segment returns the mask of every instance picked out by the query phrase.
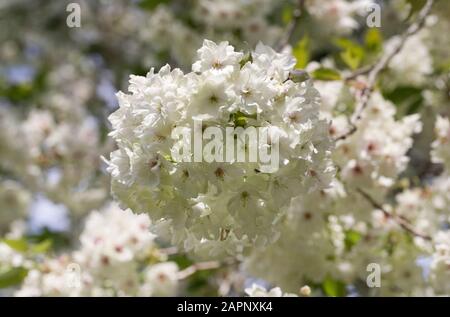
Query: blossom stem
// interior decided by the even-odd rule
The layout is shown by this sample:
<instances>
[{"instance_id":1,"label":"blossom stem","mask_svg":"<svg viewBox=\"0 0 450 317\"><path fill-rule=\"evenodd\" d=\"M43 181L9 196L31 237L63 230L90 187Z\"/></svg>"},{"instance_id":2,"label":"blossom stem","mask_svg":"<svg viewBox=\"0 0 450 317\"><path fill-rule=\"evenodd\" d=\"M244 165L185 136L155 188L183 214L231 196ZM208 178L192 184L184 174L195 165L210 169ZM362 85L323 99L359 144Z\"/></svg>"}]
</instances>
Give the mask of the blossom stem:
<instances>
[{"instance_id":1,"label":"blossom stem","mask_svg":"<svg viewBox=\"0 0 450 317\"><path fill-rule=\"evenodd\" d=\"M416 236L426 240L431 240L433 239L429 236L423 233L417 231L406 218L396 215L392 213L387 210L379 203L367 193L361 189L357 187L357 192L369 202L373 207L382 211L386 218L392 219L393 220L402 228L406 231Z\"/></svg>"},{"instance_id":2,"label":"blossom stem","mask_svg":"<svg viewBox=\"0 0 450 317\"><path fill-rule=\"evenodd\" d=\"M218 261L206 261L208 262L203 262L195 263L188 267L178 273L178 279L182 280L194 274L198 271L206 270L210 270L219 268L222 264Z\"/></svg>"}]
</instances>

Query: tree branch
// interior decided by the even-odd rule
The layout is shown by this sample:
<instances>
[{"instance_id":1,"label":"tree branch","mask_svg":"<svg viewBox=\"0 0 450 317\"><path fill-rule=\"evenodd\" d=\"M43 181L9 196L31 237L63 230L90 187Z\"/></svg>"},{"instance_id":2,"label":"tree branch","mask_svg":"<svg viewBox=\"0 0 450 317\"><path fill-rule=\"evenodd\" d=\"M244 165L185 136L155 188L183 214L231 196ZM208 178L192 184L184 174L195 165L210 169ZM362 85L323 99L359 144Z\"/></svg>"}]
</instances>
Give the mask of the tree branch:
<instances>
[{"instance_id":1,"label":"tree branch","mask_svg":"<svg viewBox=\"0 0 450 317\"><path fill-rule=\"evenodd\" d=\"M388 211L380 204L374 200L371 196L361 189L357 188L357 192L362 196L375 208L381 210L386 217L387 218L394 220L398 225L406 231L416 236L426 240L431 240L433 239L429 236L425 234L418 232L406 218L393 214Z\"/></svg>"},{"instance_id":2,"label":"tree branch","mask_svg":"<svg viewBox=\"0 0 450 317\"><path fill-rule=\"evenodd\" d=\"M178 273L178 279L182 280L192 275L198 271L206 270L210 270L219 268L222 264L218 261L206 261L208 262L203 262L195 263L192 265L179 272Z\"/></svg>"},{"instance_id":3,"label":"tree branch","mask_svg":"<svg viewBox=\"0 0 450 317\"><path fill-rule=\"evenodd\" d=\"M287 28L285 35L279 42L276 46L277 50L280 51L286 46L289 44L292 39L294 33L300 21L300 18L304 10L305 0L297 0L297 4L295 9L294 10L292 19Z\"/></svg>"},{"instance_id":4,"label":"tree branch","mask_svg":"<svg viewBox=\"0 0 450 317\"><path fill-rule=\"evenodd\" d=\"M367 73L368 77L367 84L363 89L360 96L358 97L354 113L351 120L351 127L347 132L335 139L336 141L345 139L357 131L356 123L361 119L362 114L367 106L376 83L378 75L388 66L393 57L400 52L408 38L418 32L424 25L427 17L431 10L434 0L427 0L427 1L420 11L415 22L409 26L407 30L402 34L399 40L393 48L385 54L373 65L355 72L345 79L347 80L355 78L359 75Z\"/></svg>"}]
</instances>

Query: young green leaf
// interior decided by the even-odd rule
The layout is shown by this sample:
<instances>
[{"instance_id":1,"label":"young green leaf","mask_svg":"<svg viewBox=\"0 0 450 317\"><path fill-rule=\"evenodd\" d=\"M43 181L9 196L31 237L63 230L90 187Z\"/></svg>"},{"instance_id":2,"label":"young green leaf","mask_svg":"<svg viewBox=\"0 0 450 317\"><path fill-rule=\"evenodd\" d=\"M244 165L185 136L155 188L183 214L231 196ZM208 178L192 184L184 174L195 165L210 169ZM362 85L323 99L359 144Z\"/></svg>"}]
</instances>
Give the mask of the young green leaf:
<instances>
[{"instance_id":1,"label":"young green leaf","mask_svg":"<svg viewBox=\"0 0 450 317\"><path fill-rule=\"evenodd\" d=\"M48 251L51 248L53 243L51 239L48 239L32 246L31 248L32 252L37 253L44 253Z\"/></svg>"},{"instance_id":2,"label":"young green leaf","mask_svg":"<svg viewBox=\"0 0 450 317\"><path fill-rule=\"evenodd\" d=\"M2 241L6 244L11 248L16 251L21 252L25 252L27 251L29 247L28 242L24 239L3 239Z\"/></svg>"},{"instance_id":3,"label":"young green leaf","mask_svg":"<svg viewBox=\"0 0 450 317\"><path fill-rule=\"evenodd\" d=\"M381 51L382 47L383 39L380 31L376 28L371 28L366 32L364 40L365 42L365 46L368 51L376 53Z\"/></svg>"},{"instance_id":4,"label":"young green leaf","mask_svg":"<svg viewBox=\"0 0 450 317\"><path fill-rule=\"evenodd\" d=\"M349 67L353 70L357 69L361 63L364 57L364 50L359 44L355 43L348 39L339 39L335 41L335 44L343 50L340 54L342 61Z\"/></svg>"},{"instance_id":5,"label":"young green leaf","mask_svg":"<svg viewBox=\"0 0 450 317\"><path fill-rule=\"evenodd\" d=\"M28 273L28 270L24 268L20 267L15 267L17 268L12 268L8 270L0 272L0 289L10 287L19 284L24 280Z\"/></svg>"},{"instance_id":6,"label":"young green leaf","mask_svg":"<svg viewBox=\"0 0 450 317\"><path fill-rule=\"evenodd\" d=\"M351 248L359 242L361 238L361 234L358 232L353 230L349 230L345 232L345 241L344 239L345 246L347 250L351 250Z\"/></svg>"},{"instance_id":7,"label":"young green leaf","mask_svg":"<svg viewBox=\"0 0 450 317\"><path fill-rule=\"evenodd\" d=\"M297 61L295 68L300 69L304 69L308 63L310 59L309 44L309 38L306 34L296 45L293 50L293 54Z\"/></svg>"},{"instance_id":8,"label":"young green leaf","mask_svg":"<svg viewBox=\"0 0 450 317\"><path fill-rule=\"evenodd\" d=\"M336 70L329 68L320 68L312 72L311 76L315 79L326 81L340 80L342 78L341 77L340 73Z\"/></svg>"},{"instance_id":9,"label":"young green leaf","mask_svg":"<svg viewBox=\"0 0 450 317\"><path fill-rule=\"evenodd\" d=\"M338 297L342 297L346 295L346 290L345 283L327 276L323 282L322 285L322 289L324 293L328 296Z\"/></svg>"}]
</instances>

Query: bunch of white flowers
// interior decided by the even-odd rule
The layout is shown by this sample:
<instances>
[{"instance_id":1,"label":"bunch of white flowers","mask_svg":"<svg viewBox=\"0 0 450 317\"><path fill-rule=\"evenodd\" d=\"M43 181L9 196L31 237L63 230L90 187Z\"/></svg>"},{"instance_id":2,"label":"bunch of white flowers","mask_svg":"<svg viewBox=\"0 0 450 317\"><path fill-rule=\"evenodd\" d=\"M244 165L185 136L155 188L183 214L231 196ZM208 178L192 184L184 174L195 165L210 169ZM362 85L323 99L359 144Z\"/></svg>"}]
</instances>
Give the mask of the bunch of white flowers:
<instances>
[{"instance_id":1,"label":"bunch of white flowers","mask_svg":"<svg viewBox=\"0 0 450 317\"><path fill-rule=\"evenodd\" d=\"M146 27L139 30L139 36L143 41L151 43L153 48L160 52L168 52L173 61L182 69L189 68L195 57L196 48L201 45L203 37L219 41L226 40L239 47L254 46L260 41L271 45L276 43L282 33L282 28L268 21L267 16L277 3L270 0L254 0L250 1L232 0L194 0L190 9L176 3L169 5L159 5L146 20ZM184 15L187 19L179 19L180 15ZM188 19L190 23L183 21Z\"/></svg>"},{"instance_id":2,"label":"bunch of white flowers","mask_svg":"<svg viewBox=\"0 0 450 317\"><path fill-rule=\"evenodd\" d=\"M49 258L29 272L21 289L16 292L16 296L166 296L175 294L178 286L178 268L176 264L171 262L164 262L164 256L159 253L154 241L155 236L150 233L150 221L147 215L135 215L129 210L122 210L113 204L98 212L94 211L87 219L85 227L80 237L81 247L71 254L64 254L57 258Z\"/></svg>"},{"instance_id":3,"label":"bunch of white flowers","mask_svg":"<svg viewBox=\"0 0 450 317\"><path fill-rule=\"evenodd\" d=\"M282 30L281 28L270 23L266 17L274 7L277 1L265 0L242 1L240 0L198 0L194 9L193 16L195 20L205 25L206 31L205 35L215 39L222 39L224 38L237 39L232 43L247 42L251 45L255 44L259 41L263 41L268 44L275 44L275 40L281 36ZM236 38L236 30L240 33L241 39Z\"/></svg>"},{"instance_id":4,"label":"bunch of white flowers","mask_svg":"<svg viewBox=\"0 0 450 317\"><path fill-rule=\"evenodd\" d=\"M295 58L285 53L278 53L260 43L254 51L247 54L236 52L226 41L219 44L206 40L198 52L199 59L193 64L193 72L185 75L178 69L171 71L168 65L155 74L153 68L146 77L132 76L129 89L131 94L118 93L120 108L109 117L114 129L111 133L119 148L111 154L108 170L111 174L113 194L126 206L137 212L148 212L159 233L184 249L205 256L235 255L250 245L266 245L278 237L277 223L292 199L326 187L334 173L329 157L332 143L328 135L328 122L319 119L318 94L309 80L297 84L288 77L295 67ZM195 123L200 120L204 131L214 126L223 131L229 128L234 129L234 137L243 141L240 148L248 155L251 149L271 149L279 158L279 167L269 172L260 160L253 162L231 160L207 162L174 161L173 154L179 152L181 147L191 147L192 138L183 138L183 145L172 135L177 130L188 136L195 133ZM253 140L247 143L244 128L257 128L267 132L269 138L260 142ZM225 146L221 146L214 154L223 155ZM184 158L192 158L183 151ZM216 134L210 137L218 141Z\"/></svg>"},{"instance_id":5,"label":"bunch of white flowers","mask_svg":"<svg viewBox=\"0 0 450 317\"><path fill-rule=\"evenodd\" d=\"M444 231L439 231L436 235L434 239L434 252L432 257L432 261L430 267L431 270L430 275L431 282L437 294L449 295L450 291L450 230Z\"/></svg>"},{"instance_id":6,"label":"bunch of white flowers","mask_svg":"<svg viewBox=\"0 0 450 317\"><path fill-rule=\"evenodd\" d=\"M353 1L343 0L307 0L306 5L308 12L316 19L320 21L322 27L331 32L339 34L348 34L359 27L359 24L356 19L357 16L365 16L369 11L370 7L373 2L372 0L357 0Z\"/></svg>"},{"instance_id":7,"label":"bunch of white flowers","mask_svg":"<svg viewBox=\"0 0 450 317\"><path fill-rule=\"evenodd\" d=\"M388 85L393 86L409 85L414 86L419 86L424 84L433 70L433 60L425 41L428 36L428 30L426 29L408 38L400 52L393 57L389 64L389 69L390 69ZM385 50L388 52L394 49L401 39L398 35L388 40L385 45Z\"/></svg>"},{"instance_id":8,"label":"bunch of white flowers","mask_svg":"<svg viewBox=\"0 0 450 317\"><path fill-rule=\"evenodd\" d=\"M444 174L434 179L432 184L424 188L414 188L406 190L396 196L396 200L397 204L396 213L414 224L416 228L427 234L432 234L440 229L442 225L450 220L450 177Z\"/></svg>"},{"instance_id":9,"label":"bunch of white flowers","mask_svg":"<svg viewBox=\"0 0 450 317\"><path fill-rule=\"evenodd\" d=\"M338 250L344 239L341 227L335 223L335 219L328 220L328 212L332 211L333 198L341 194L333 188L325 191L312 193L303 199L297 198L293 199L287 214L283 222L283 228L279 239L273 244L267 247L255 249L245 260L244 269L252 275L279 286L284 290L291 292L297 292L302 285L308 281L320 284L329 272L337 271L334 260L338 254Z\"/></svg>"},{"instance_id":10,"label":"bunch of white flowers","mask_svg":"<svg viewBox=\"0 0 450 317\"><path fill-rule=\"evenodd\" d=\"M152 48L160 52L167 51L172 59L181 67L186 66L190 66L195 57L196 48L201 44L201 39L195 30L188 27L176 18L176 13L171 12L170 8L160 4L145 21L146 27L139 28L138 33L140 39L145 42L152 43Z\"/></svg>"},{"instance_id":11,"label":"bunch of white flowers","mask_svg":"<svg viewBox=\"0 0 450 317\"><path fill-rule=\"evenodd\" d=\"M18 183L14 181L10 180L0 180L0 232L3 232L9 225L12 221L25 215L30 203L31 196L29 192Z\"/></svg>"},{"instance_id":12,"label":"bunch of white flowers","mask_svg":"<svg viewBox=\"0 0 450 317\"><path fill-rule=\"evenodd\" d=\"M354 187L358 186L367 190L376 191L383 193L392 186L400 173L405 170L409 159L406 154L413 144L412 136L421 131L420 115L416 114L404 117L400 120L395 119L396 110L394 105L385 99L378 93L374 93L369 101L368 105L362 115L361 120L357 122L357 131L345 140L338 142L333 157L336 164L342 168L341 179L345 181L347 185ZM330 134L338 136L345 134L350 128L347 117L343 114L333 118Z\"/></svg>"},{"instance_id":13,"label":"bunch of white flowers","mask_svg":"<svg viewBox=\"0 0 450 317\"><path fill-rule=\"evenodd\" d=\"M395 120L395 106L383 98L380 93L374 92L357 126L357 131L345 139L337 142L333 157L334 163L340 167L340 178L332 182L330 188L312 193L307 196L293 199L283 222L283 229L279 239L269 247L255 249L245 262L244 267L250 274L264 279L289 291L295 291L308 280L320 284L329 277L352 283L367 276L366 265L375 261L386 263L387 271L402 270L408 261L390 263L389 254L379 251L384 248L382 238L392 231L397 235L404 234L396 223L387 219L380 210L376 210L357 190L362 189L371 195L377 201L385 201L388 191L392 188L400 173L404 171L408 162L407 152L411 147L413 142L412 135L420 131L421 125L418 115L407 116L400 120ZM342 113L341 105L350 105L349 100L350 91L345 90L342 82L316 82L323 101L321 108L321 115L332 120L329 133L336 138L350 130L349 118ZM415 266L413 258L418 255L411 252L410 262ZM416 269L410 271L420 275ZM397 258L404 260L404 256Z\"/></svg>"},{"instance_id":14,"label":"bunch of white flowers","mask_svg":"<svg viewBox=\"0 0 450 317\"><path fill-rule=\"evenodd\" d=\"M438 116L436 120L435 127L436 138L432 145L432 150L431 154L433 162L438 163L443 163L448 171L450 168L450 123L449 119L441 116Z\"/></svg>"}]
</instances>

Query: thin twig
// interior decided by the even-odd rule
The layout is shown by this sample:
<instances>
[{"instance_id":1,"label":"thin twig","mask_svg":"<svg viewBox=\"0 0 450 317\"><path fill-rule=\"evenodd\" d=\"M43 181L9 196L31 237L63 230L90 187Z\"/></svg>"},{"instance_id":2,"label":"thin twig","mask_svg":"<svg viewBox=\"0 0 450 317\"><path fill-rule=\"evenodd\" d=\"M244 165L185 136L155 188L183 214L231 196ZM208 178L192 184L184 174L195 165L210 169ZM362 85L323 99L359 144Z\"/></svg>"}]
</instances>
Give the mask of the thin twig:
<instances>
[{"instance_id":1,"label":"thin twig","mask_svg":"<svg viewBox=\"0 0 450 317\"><path fill-rule=\"evenodd\" d=\"M297 3L296 7L293 12L293 16L287 28L287 30L284 34L284 36L279 42L276 46L277 50L280 51L289 44L300 21L300 18L304 10L305 0L298 0Z\"/></svg>"},{"instance_id":2,"label":"thin twig","mask_svg":"<svg viewBox=\"0 0 450 317\"><path fill-rule=\"evenodd\" d=\"M358 69L346 76L344 76L344 80L346 81L350 81L353 80L362 75L366 75L372 71L376 64L374 62L373 64L367 65L362 67Z\"/></svg>"},{"instance_id":3,"label":"thin twig","mask_svg":"<svg viewBox=\"0 0 450 317\"><path fill-rule=\"evenodd\" d=\"M169 255L173 255L178 253L179 252L177 247L173 246L171 247L163 248L159 250L162 254Z\"/></svg>"},{"instance_id":4,"label":"thin twig","mask_svg":"<svg viewBox=\"0 0 450 317\"><path fill-rule=\"evenodd\" d=\"M427 1L419 13L415 22L409 26L407 30L402 34L399 40L394 47L380 58L374 65L369 67L363 71L358 72L363 73L368 72L368 76L367 83L358 98L353 116L350 124L351 124L350 130L335 139L336 141L345 139L357 131L356 124L361 118L363 112L367 106L376 83L378 76L389 64L393 57L400 52L408 38L418 32L424 25L427 17L431 10L434 0L427 0ZM351 79L354 76L350 75Z\"/></svg>"},{"instance_id":5,"label":"thin twig","mask_svg":"<svg viewBox=\"0 0 450 317\"><path fill-rule=\"evenodd\" d=\"M382 205L374 200L371 196L361 189L358 188L357 191L362 196L375 208L381 210L385 216L385 217L393 220L402 228L406 231L416 236L426 240L431 240L433 239L429 236L425 234L418 232L405 217L393 214L385 209Z\"/></svg>"},{"instance_id":6,"label":"thin twig","mask_svg":"<svg viewBox=\"0 0 450 317\"><path fill-rule=\"evenodd\" d=\"M198 271L206 270L210 270L219 268L222 264L218 261L209 261L205 262L202 262L196 263L186 268L178 273L178 279L182 280L192 275Z\"/></svg>"}]
</instances>

